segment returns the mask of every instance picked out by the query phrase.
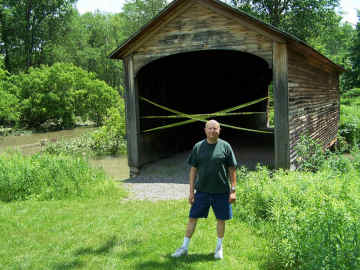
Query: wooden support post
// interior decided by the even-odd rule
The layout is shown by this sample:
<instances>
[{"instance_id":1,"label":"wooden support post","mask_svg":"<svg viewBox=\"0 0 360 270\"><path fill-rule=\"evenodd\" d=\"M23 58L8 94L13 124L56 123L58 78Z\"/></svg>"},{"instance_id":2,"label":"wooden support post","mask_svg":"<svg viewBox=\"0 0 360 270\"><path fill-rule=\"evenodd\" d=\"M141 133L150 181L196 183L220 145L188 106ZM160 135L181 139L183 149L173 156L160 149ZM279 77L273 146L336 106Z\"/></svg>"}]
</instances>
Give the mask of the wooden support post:
<instances>
[{"instance_id":1,"label":"wooden support post","mask_svg":"<svg viewBox=\"0 0 360 270\"><path fill-rule=\"evenodd\" d=\"M289 119L288 110L289 112L288 103L288 67L287 44L283 43L273 42L273 68L274 102L275 140L275 167L288 169L290 167L289 146Z\"/></svg>"},{"instance_id":2,"label":"wooden support post","mask_svg":"<svg viewBox=\"0 0 360 270\"><path fill-rule=\"evenodd\" d=\"M126 116L127 138L127 142L128 164L130 168L130 177L134 177L139 172L140 164L140 126L139 107L138 90L136 86L134 71L134 66L133 57L134 56L130 55L124 59L125 67L125 75L126 89L125 96Z\"/></svg>"}]
</instances>

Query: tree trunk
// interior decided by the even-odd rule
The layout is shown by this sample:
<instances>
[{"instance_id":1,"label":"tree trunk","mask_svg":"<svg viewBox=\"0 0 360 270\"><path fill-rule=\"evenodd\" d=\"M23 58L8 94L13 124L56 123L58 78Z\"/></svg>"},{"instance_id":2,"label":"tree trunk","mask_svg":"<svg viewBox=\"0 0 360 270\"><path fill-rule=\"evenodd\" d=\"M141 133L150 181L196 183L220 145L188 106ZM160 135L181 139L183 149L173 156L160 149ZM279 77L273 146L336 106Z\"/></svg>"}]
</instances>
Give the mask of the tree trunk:
<instances>
[{"instance_id":1,"label":"tree trunk","mask_svg":"<svg viewBox=\"0 0 360 270\"><path fill-rule=\"evenodd\" d=\"M31 15L33 3L32 0L28 0L26 10L26 16L25 43L25 52L26 70L27 70L31 67L32 63L32 53L33 39L32 37L33 35L31 27Z\"/></svg>"}]
</instances>

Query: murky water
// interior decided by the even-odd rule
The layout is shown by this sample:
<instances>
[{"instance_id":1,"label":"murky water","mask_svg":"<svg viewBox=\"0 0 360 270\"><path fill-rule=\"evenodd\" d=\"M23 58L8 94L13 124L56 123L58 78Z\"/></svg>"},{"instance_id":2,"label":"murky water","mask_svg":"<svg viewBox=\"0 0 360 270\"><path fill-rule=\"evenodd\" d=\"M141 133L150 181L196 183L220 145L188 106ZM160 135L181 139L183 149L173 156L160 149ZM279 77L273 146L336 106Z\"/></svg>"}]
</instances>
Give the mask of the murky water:
<instances>
[{"instance_id":1,"label":"murky water","mask_svg":"<svg viewBox=\"0 0 360 270\"><path fill-rule=\"evenodd\" d=\"M42 145L45 140L49 142L56 141L62 139L68 139L73 138L79 136L84 133L94 130L94 128L87 128L76 128L72 130L65 130L53 132L26 134L19 136L14 136L0 137L0 154L4 152L8 149L16 149L27 155L33 154L38 152L42 150ZM108 175L112 177L116 180L121 180L129 178L129 170L126 156L115 157L107 156L94 160L90 160L90 164L94 166L101 167L105 170Z\"/></svg>"},{"instance_id":2,"label":"murky water","mask_svg":"<svg viewBox=\"0 0 360 270\"><path fill-rule=\"evenodd\" d=\"M42 146L41 147L41 142L45 140L50 141L54 141L62 139L67 139L79 136L84 133L90 131L94 130L94 128L89 128L84 127L80 128L76 128L71 130L65 130L52 132L25 134L18 136L12 136L0 137L0 154L8 149L17 149L25 154L32 154L40 151Z\"/></svg>"}]
</instances>

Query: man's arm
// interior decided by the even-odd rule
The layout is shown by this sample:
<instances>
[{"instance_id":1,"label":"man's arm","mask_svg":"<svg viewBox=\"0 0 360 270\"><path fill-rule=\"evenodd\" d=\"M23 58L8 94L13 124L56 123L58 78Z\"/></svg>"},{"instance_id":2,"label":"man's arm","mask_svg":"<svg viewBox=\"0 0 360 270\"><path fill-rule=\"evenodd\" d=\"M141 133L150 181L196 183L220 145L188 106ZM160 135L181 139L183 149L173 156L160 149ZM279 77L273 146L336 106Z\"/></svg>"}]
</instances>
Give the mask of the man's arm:
<instances>
[{"instance_id":1,"label":"man's arm","mask_svg":"<svg viewBox=\"0 0 360 270\"><path fill-rule=\"evenodd\" d=\"M229 202L232 203L236 201L236 193L235 189L233 192L232 189L233 187L236 188L236 167L229 167L228 171L229 171L231 186L229 198Z\"/></svg>"},{"instance_id":2,"label":"man's arm","mask_svg":"<svg viewBox=\"0 0 360 270\"><path fill-rule=\"evenodd\" d=\"M191 167L189 175L190 192L189 193L189 203L192 204L193 204L194 200L194 196L195 180L197 172L197 168L195 167Z\"/></svg>"}]
</instances>

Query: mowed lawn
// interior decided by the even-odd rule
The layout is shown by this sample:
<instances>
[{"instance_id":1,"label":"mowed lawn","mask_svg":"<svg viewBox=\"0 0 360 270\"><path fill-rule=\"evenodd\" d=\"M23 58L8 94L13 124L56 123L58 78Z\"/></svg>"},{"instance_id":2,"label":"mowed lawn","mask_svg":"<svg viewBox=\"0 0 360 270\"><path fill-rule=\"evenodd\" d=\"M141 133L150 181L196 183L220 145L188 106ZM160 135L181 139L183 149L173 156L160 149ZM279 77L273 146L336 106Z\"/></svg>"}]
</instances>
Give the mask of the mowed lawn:
<instances>
[{"instance_id":1,"label":"mowed lawn","mask_svg":"<svg viewBox=\"0 0 360 270\"><path fill-rule=\"evenodd\" d=\"M216 234L215 217L211 214L207 220L201 220L190 245L189 256L175 259L169 255L182 244L189 206L185 200L156 202L142 201L133 201L120 198L101 198L96 200L70 201L72 200L39 202L33 201L6 203L0 202L0 269L130 269L232 269L236 270L277 269L269 264L269 253L266 240L254 234L247 225L234 219L227 224L224 246L224 260L216 261L213 257L213 253L216 243Z\"/></svg>"}]
</instances>

